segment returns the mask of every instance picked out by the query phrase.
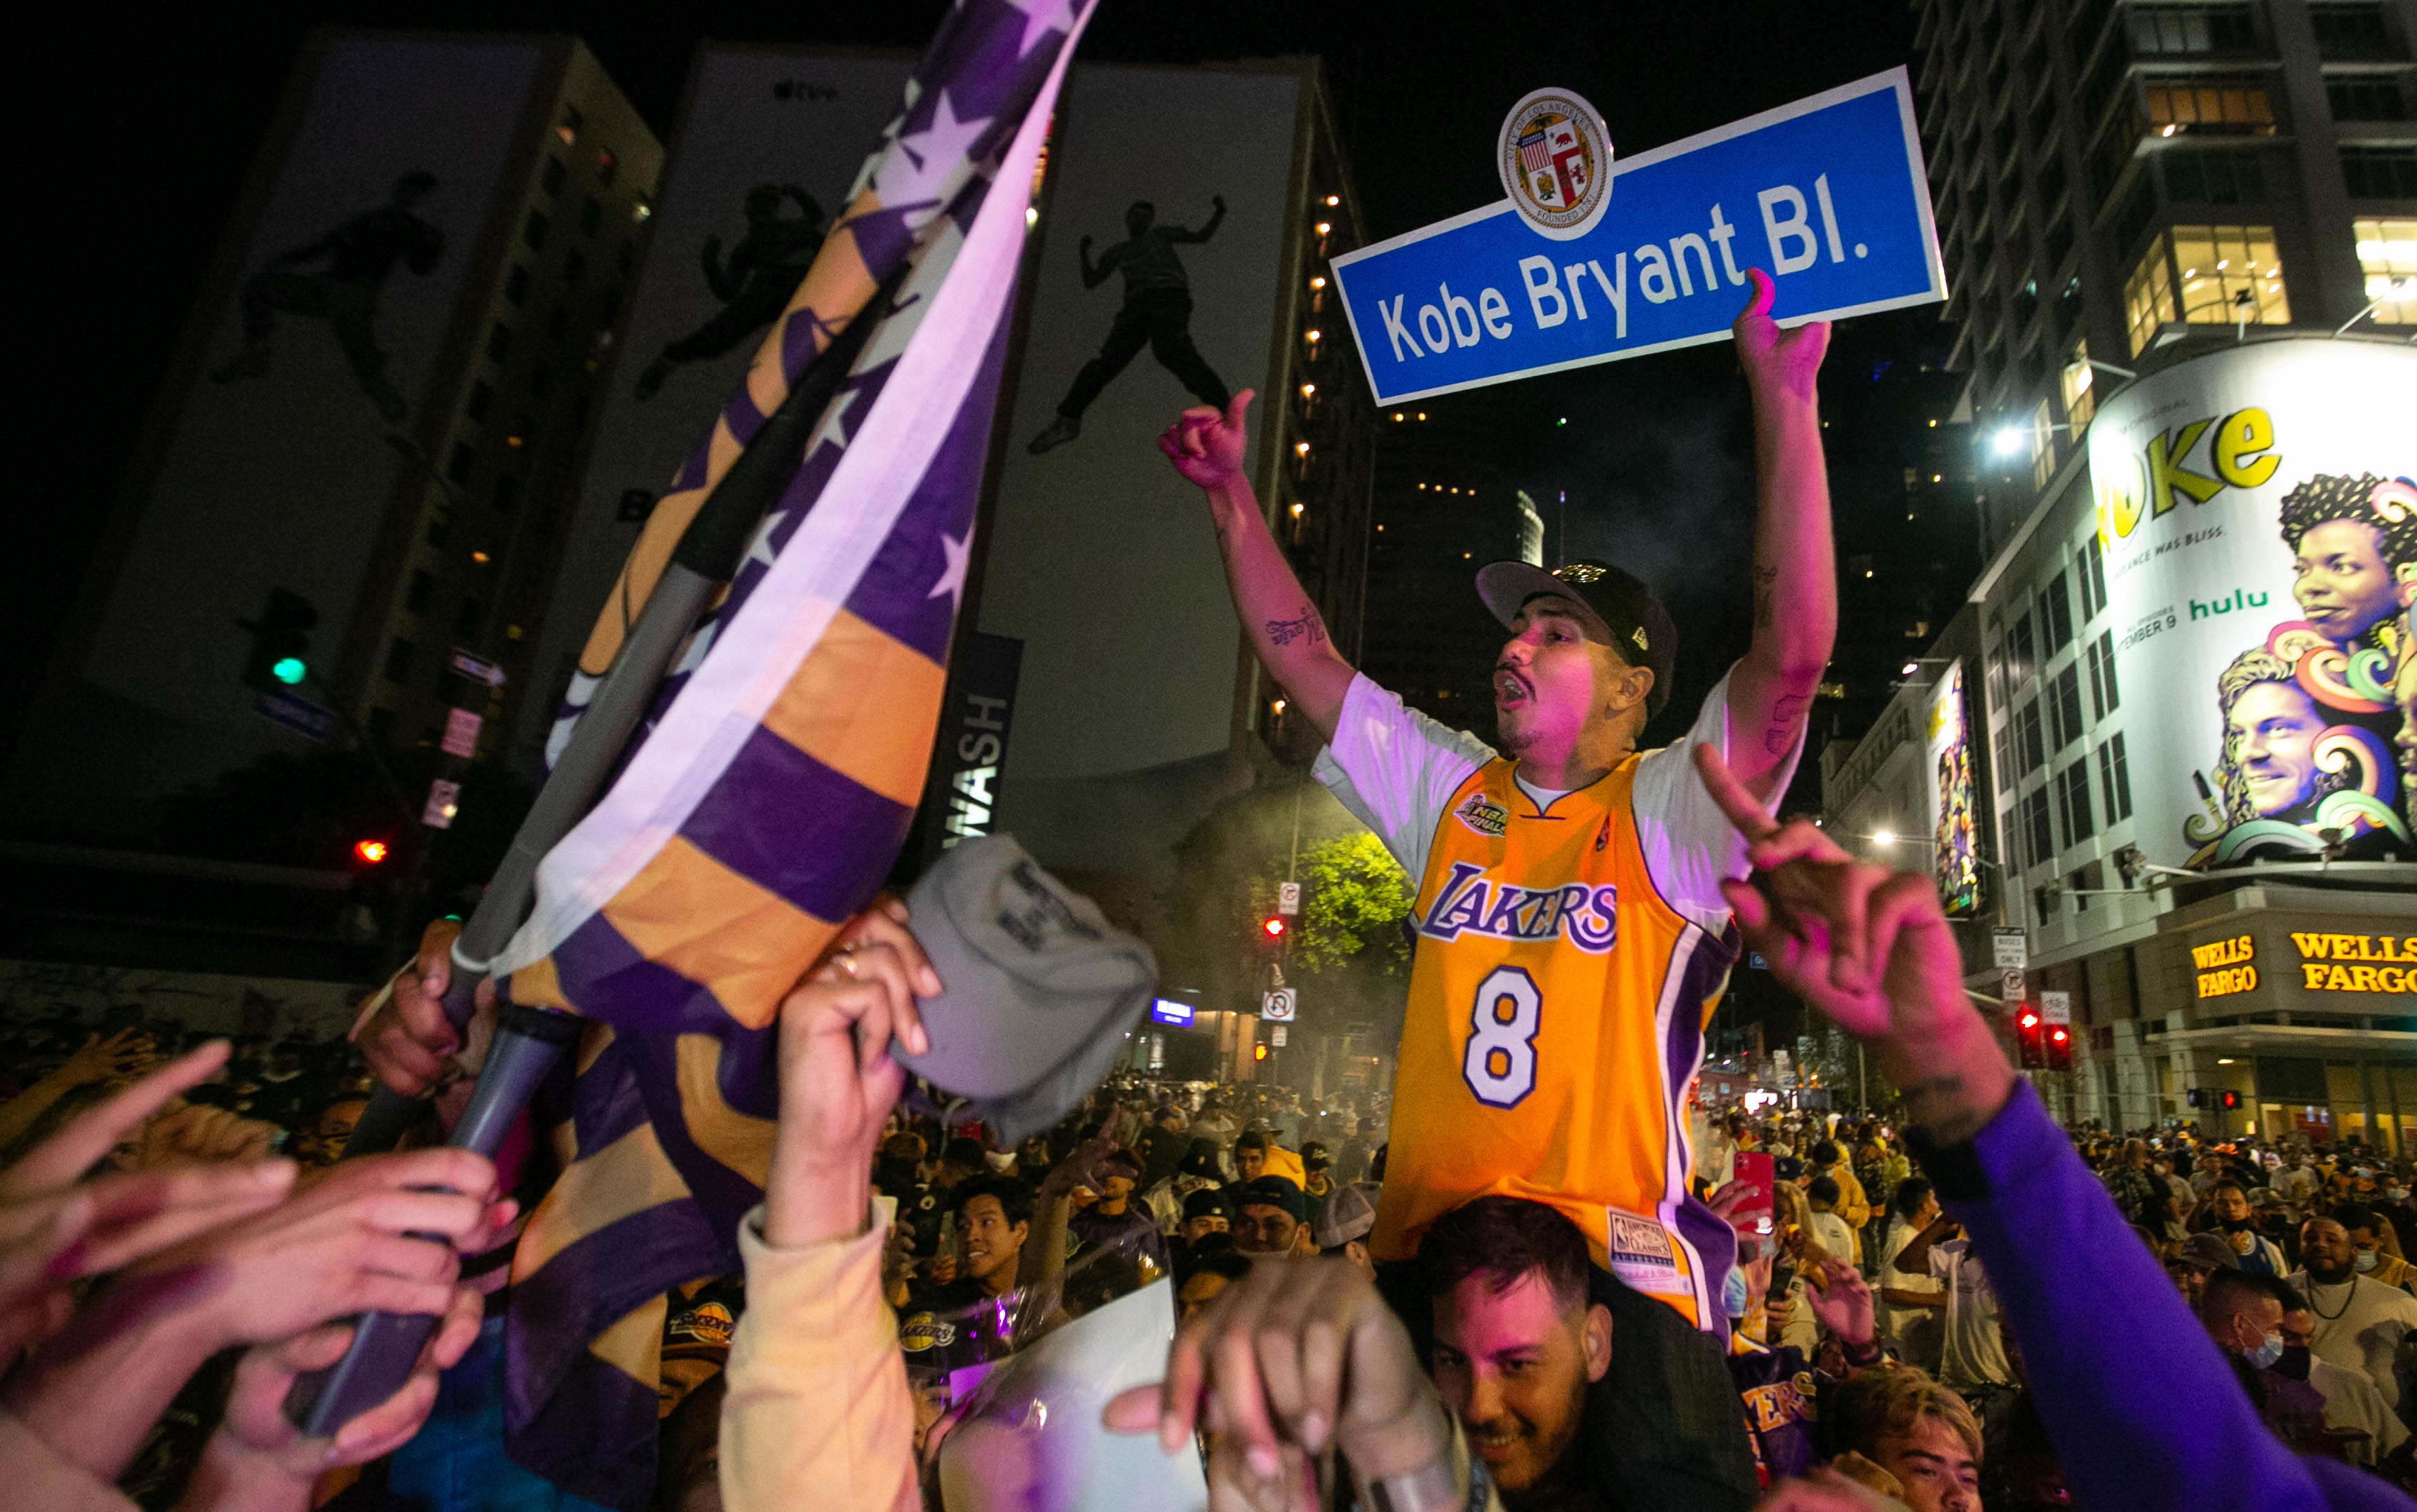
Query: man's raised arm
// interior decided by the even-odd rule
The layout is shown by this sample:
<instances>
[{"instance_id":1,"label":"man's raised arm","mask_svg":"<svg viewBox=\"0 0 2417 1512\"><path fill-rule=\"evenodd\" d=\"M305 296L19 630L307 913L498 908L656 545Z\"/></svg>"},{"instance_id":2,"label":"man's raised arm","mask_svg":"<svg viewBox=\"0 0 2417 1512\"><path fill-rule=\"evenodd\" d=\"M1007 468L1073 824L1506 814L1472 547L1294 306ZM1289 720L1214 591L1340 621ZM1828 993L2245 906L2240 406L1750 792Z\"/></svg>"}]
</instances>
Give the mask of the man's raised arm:
<instances>
[{"instance_id":1,"label":"man's raised arm","mask_svg":"<svg viewBox=\"0 0 2417 1512\"><path fill-rule=\"evenodd\" d=\"M1204 405L1186 410L1157 443L1181 475L1206 493L1236 610L1258 658L1323 736L1331 740L1355 670L1335 652L1320 615L1270 534L1245 475L1246 434L1243 416L1254 393L1247 388L1235 396L1224 413Z\"/></svg>"},{"instance_id":2,"label":"man's raised arm","mask_svg":"<svg viewBox=\"0 0 2417 1512\"><path fill-rule=\"evenodd\" d=\"M1828 323L1815 322L1783 332L1770 316L1774 288L1768 274L1754 268L1752 299L1733 327L1753 401L1757 476L1757 515L1753 563L1754 627L1749 650L1731 673L1728 695L1730 767L1758 800L1775 804L1786 761L1801 737L1835 639L1837 600L1831 514L1815 384L1830 335Z\"/></svg>"}]
</instances>

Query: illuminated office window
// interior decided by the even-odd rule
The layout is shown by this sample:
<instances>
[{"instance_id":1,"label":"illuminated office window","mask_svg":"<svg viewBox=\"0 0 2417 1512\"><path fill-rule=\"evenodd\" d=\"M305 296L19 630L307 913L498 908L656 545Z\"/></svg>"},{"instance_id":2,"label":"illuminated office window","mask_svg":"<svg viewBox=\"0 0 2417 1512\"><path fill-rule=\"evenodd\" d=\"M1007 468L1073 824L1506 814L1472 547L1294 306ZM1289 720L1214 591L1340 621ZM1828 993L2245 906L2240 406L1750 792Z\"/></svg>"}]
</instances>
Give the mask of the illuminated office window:
<instances>
[{"instance_id":1,"label":"illuminated office window","mask_svg":"<svg viewBox=\"0 0 2417 1512\"><path fill-rule=\"evenodd\" d=\"M2166 236L2160 234L2144 255L2139 265L2126 281L2124 297L2131 353L2136 355L2145 349L2160 325L2178 318Z\"/></svg>"},{"instance_id":2,"label":"illuminated office window","mask_svg":"<svg viewBox=\"0 0 2417 1512\"><path fill-rule=\"evenodd\" d=\"M2362 219L2354 222L2356 249L2363 271L2365 298L2381 300L2367 318L2374 323L2391 325L2417 324L2417 219ZM2403 296L2394 300L2384 297L2397 290Z\"/></svg>"},{"instance_id":3,"label":"illuminated office window","mask_svg":"<svg viewBox=\"0 0 2417 1512\"><path fill-rule=\"evenodd\" d=\"M2287 324L2291 320L2285 280L2271 226L2184 225L2159 232L2126 283L2125 304L2132 351L2136 355L2147 346L2160 325L2177 320L2196 324Z\"/></svg>"}]
</instances>

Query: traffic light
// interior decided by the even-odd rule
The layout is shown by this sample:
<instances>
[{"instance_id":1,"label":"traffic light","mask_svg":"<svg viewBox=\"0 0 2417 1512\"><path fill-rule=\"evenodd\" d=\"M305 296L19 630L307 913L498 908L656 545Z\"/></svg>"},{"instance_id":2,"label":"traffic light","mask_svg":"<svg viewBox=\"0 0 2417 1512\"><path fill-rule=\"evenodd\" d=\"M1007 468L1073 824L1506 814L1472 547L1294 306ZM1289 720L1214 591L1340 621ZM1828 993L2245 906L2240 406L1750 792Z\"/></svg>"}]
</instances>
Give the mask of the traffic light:
<instances>
[{"instance_id":1,"label":"traffic light","mask_svg":"<svg viewBox=\"0 0 2417 1512\"><path fill-rule=\"evenodd\" d=\"M239 627L251 632L252 643L242 673L242 683L263 692L281 692L302 684L309 673L309 633L319 618L313 603L283 588L271 588L263 612L256 621L237 621Z\"/></svg>"},{"instance_id":2,"label":"traffic light","mask_svg":"<svg viewBox=\"0 0 2417 1512\"><path fill-rule=\"evenodd\" d=\"M2227 1090L2221 1093L2220 1100L2222 1108L2226 1110L2237 1110L2241 1105L2241 1095L2234 1091Z\"/></svg>"},{"instance_id":3,"label":"traffic light","mask_svg":"<svg viewBox=\"0 0 2417 1512\"><path fill-rule=\"evenodd\" d=\"M2046 1060L2043 1045L2043 1021L2036 1010L2026 1005L2017 1010L2018 1064L2025 1068L2043 1068Z\"/></svg>"},{"instance_id":4,"label":"traffic light","mask_svg":"<svg viewBox=\"0 0 2417 1512\"><path fill-rule=\"evenodd\" d=\"M1269 1056L1269 1046L1263 1043L1254 1045L1253 1056L1254 1062L1264 1062Z\"/></svg>"},{"instance_id":5,"label":"traffic light","mask_svg":"<svg viewBox=\"0 0 2417 1512\"><path fill-rule=\"evenodd\" d=\"M1270 915L1264 919L1259 927L1259 938L1262 948L1272 953L1282 949L1286 942L1289 931L1288 922L1283 915Z\"/></svg>"},{"instance_id":6,"label":"traffic light","mask_svg":"<svg viewBox=\"0 0 2417 1512\"><path fill-rule=\"evenodd\" d=\"M388 843L382 839L365 838L356 842L352 848L355 858L367 866L374 867L384 862L390 853Z\"/></svg>"},{"instance_id":7,"label":"traffic light","mask_svg":"<svg viewBox=\"0 0 2417 1512\"><path fill-rule=\"evenodd\" d=\"M2071 1038L2068 1025L2055 1024L2046 1027L2046 1065L2048 1069L2058 1071L2070 1071L2072 1067Z\"/></svg>"}]
</instances>

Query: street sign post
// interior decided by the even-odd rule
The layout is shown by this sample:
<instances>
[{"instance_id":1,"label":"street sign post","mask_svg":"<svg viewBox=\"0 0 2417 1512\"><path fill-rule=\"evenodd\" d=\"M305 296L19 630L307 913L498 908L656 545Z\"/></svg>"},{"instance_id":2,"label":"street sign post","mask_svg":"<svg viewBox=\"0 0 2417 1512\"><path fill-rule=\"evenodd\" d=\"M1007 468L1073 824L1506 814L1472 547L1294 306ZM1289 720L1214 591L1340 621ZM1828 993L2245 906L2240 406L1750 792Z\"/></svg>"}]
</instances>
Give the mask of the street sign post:
<instances>
[{"instance_id":1,"label":"street sign post","mask_svg":"<svg viewBox=\"0 0 2417 1512\"><path fill-rule=\"evenodd\" d=\"M1298 915L1300 911L1301 889L1299 882L1285 882L1278 885L1278 914L1284 915Z\"/></svg>"},{"instance_id":2,"label":"street sign post","mask_svg":"<svg viewBox=\"0 0 2417 1512\"><path fill-rule=\"evenodd\" d=\"M1293 1021L1297 1010L1296 990L1290 988L1276 988L1263 994L1261 1018L1270 1022L1282 1023Z\"/></svg>"},{"instance_id":3,"label":"street sign post","mask_svg":"<svg viewBox=\"0 0 2417 1512\"><path fill-rule=\"evenodd\" d=\"M482 716L469 710L456 707L448 710L447 723L440 744L440 749L448 754L467 759L475 756L478 738L483 722Z\"/></svg>"},{"instance_id":4,"label":"street sign post","mask_svg":"<svg viewBox=\"0 0 2417 1512\"><path fill-rule=\"evenodd\" d=\"M1287 1043L1288 1025L1279 1022L1271 1027L1269 1043L1276 1048L1285 1048Z\"/></svg>"},{"instance_id":5,"label":"street sign post","mask_svg":"<svg viewBox=\"0 0 2417 1512\"><path fill-rule=\"evenodd\" d=\"M449 828L457 813L460 790L459 782L439 779L433 780L421 815L421 823L427 827L442 829Z\"/></svg>"},{"instance_id":6,"label":"street sign post","mask_svg":"<svg viewBox=\"0 0 2417 1512\"><path fill-rule=\"evenodd\" d=\"M506 674L500 666L464 649L455 648L449 653L448 663L450 670L465 677L484 683L491 688L502 686L506 679Z\"/></svg>"},{"instance_id":7,"label":"street sign post","mask_svg":"<svg viewBox=\"0 0 2417 1512\"><path fill-rule=\"evenodd\" d=\"M2011 968L2019 970L2028 966L2028 945L2026 930L2018 927L1999 927L1992 930L1994 964L2000 969Z\"/></svg>"},{"instance_id":8,"label":"street sign post","mask_svg":"<svg viewBox=\"0 0 2417 1512\"><path fill-rule=\"evenodd\" d=\"M1609 165L1608 204L1591 230L1572 240L1546 236L1521 216L1508 199L1336 258L1331 264L1376 402L1387 404L1725 339L1745 298L1747 266L1762 266L1777 282L1772 316L1787 325L1941 301L1947 295L1907 69L1899 68Z\"/></svg>"},{"instance_id":9,"label":"street sign post","mask_svg":"<svg viewBox=\"0 0 2417 1512\"><path fill-rule=\"evenodd\" d=\"M2027 996L2026 972L2022 967L2001 969L2001 1000L2010 1005L2024 1001Z\"/></svg>"},{"instance_id":10,"label":"street sign post","mask_svg":"<svg viewBox=\"0 0 2417 1512\"><path fill-rule=\"evenodd\" d=\"M2045 1023L2052 1025L2069 1025L2071 1021L2071 993L2063 990L2044 990L2040 995L2042 1018Z\"/></svg>"}]
</instances>

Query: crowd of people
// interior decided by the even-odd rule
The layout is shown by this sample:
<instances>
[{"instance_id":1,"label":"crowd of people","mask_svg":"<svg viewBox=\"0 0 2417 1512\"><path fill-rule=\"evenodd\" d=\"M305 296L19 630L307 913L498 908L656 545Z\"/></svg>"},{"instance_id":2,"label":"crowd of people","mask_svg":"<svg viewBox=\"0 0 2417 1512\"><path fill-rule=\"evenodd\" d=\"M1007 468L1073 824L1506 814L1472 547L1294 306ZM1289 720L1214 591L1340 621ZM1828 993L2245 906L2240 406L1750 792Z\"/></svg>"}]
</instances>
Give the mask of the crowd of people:
<instances>
[{"instance_id":1,"label":"crowd of people","mask_svg":"<svg viewBox=\"0 0 2417 1512\"><path fill-rule=\"evenodd\" d=\"M1111 1078L1040 1133L952 1120L968 1106L907 1078L946 986L894 898L848 919L780 1005L761 1203L737 1222L721 1268L675 1287L661 1309L655 1474L616 1489L622 1509L1151 1507L1262 1509L1923 1512L2411 1507L2417 1281L2403 1255L2410 1181L2397 1150L2058 1128L1973 1003L1932 879L1860 865L1808 820L1776 821L1835 629L1835 586L1815 384L1827 326L1777 327L1771 276L1754 268L1735 335L1753 406L1758 467L1754 639L1670 747L1638 748L1673 684L1677 630L1645 584L1605 562L1488 565L1476 587L1509 636L1494 673L1499 749L1411 711L1335 652L1247 485L1246 393L1182 416L1160 446L1206 496L1239 616L1261 661L1327 743L1315 773L1419 882L1404 1025L1391 1087L1294 1088ZM542 1139L506 1139L496 1160L441 1145L345 1157L369 1081L433 1106L419 1137L440 1141L464 1110L494 1008L458 1026L442 1012L456 927L440 921L338 1045L205 1041L124 1027L103 1038L52 1021L17 1029L0 1126L0 1469L13 1502L43 1507L584 1512L591 1506L505 1453L511 1277L563 1235L528 1222L561 1170ZM1877 1116L1749 1118L1695 1105L1704 1026L1741 950L1863 1048L1895 1099ZM337 1360L367 1310L440 1318L407 1385L323 1437L305 1437L282 1410L297 1380ZM1121 1485L1074 1500L1065 1445L1116 1433ZM1022 1368L1076 1338L1126 1362L1101 1380ZM641 1161L623 1205L658 1200Z\"/></svg>"}]
</instances>

